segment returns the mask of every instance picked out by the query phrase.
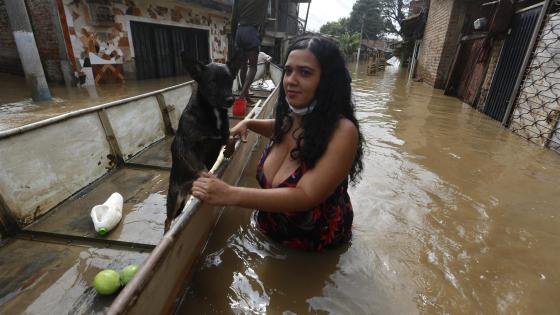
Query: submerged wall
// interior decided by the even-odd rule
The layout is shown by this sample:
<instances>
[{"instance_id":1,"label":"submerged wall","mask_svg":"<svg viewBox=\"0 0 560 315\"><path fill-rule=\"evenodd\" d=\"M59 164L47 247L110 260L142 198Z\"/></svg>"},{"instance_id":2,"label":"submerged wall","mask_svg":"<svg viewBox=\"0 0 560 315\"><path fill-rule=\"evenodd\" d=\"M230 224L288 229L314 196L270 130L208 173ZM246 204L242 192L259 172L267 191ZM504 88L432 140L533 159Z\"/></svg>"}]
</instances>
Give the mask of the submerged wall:
<instances>
[{"instance_id":1,"label":"submerged wall","mask_svg":"<svg viewBox=\"0 0 560 315\"><path fill-rule=\"evenodd\" d=\"M455 0L432 0L430 6L420 55L418 59L416 74L417 78L436 88L443 88L445 84L456 51L461 29L463 24L466 5L463 1Z\"/></svg>"}]
</instances>

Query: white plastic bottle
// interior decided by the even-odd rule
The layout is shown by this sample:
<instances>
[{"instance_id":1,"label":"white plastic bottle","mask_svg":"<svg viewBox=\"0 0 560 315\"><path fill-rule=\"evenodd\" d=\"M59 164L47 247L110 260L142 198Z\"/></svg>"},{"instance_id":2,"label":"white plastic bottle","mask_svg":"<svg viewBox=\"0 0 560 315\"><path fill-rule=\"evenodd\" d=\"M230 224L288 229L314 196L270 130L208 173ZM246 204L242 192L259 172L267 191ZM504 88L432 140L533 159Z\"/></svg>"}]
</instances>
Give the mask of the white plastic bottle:
<instances>
[{"instance_id":1,"label":"white plastic bottle","mask_svg":"<svg viewBox=\"0 0 560 315\"><path fill-rule=\"evenodd\" d=\"M104 236L117 225L120 221L122 217L123 199L122 195L116 192L110 196L106 202L101 205L97 205L92 208L91 212L91 216L95 229L98 233L100 235Z\"/></svg>"}]
</instances>

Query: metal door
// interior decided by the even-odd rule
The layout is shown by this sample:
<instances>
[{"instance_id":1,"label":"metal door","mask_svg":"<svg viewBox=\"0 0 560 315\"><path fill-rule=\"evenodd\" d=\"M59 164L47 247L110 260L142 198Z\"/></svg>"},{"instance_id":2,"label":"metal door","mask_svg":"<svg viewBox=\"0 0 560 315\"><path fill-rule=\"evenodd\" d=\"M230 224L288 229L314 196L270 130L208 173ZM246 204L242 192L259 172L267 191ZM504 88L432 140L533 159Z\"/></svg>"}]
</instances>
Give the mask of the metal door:
<instances>
[{"instance_id":1,"label":"metal door","mask_svg":"<svg viewBox=\"0 0 560 315\"><path fill-rule=\"evenodd\" d=\"M173 48L169 27L163 26L153 26L154 40L154 46L156 62L157 73L156 77L160 78L164 77L175 76L174 55L176 54Z\"/></svg>"},{"instance_id":2,"label":"metal door","mask_svg":"<svg viewBox=\"0 0 560 315\"><path fill-rule=\"evenodd\" d=\"M537 7L515 14L512 20L510 33L504 44L503 50L493 78L484 109L484 113L496 120L502 121L506 112L510 98L516 95L512 95L515 88L515 83L523 65L524 58L528 51L532 35L543 6L537 6Z\"/></svg>"},{"instance_id":3,"label":"metal door","mask_svg":"<svg viewBox=\"0 0 560 315\"><path fill-rule=\"evenodd\" d=\"M153 48L155 45L154 36L151 24L131 21L131 28L134 47L136 71L137 79L146 79L155 77L157 72L156 63L155 52Z\"/></svg>"},{"instance_id":4,"label":"metal door","mask_svg":"<svg viewBox=\"0 0 560 315\"><path fill-rule=\"evenodd\" d=\"M207 30L194 29L131 21L131 26L134 48L137 79L159 78L186 74L181 58L181 52L186 51L194 58L203 63L209 63L209 35Z\"/></svg>"}]
</instances>

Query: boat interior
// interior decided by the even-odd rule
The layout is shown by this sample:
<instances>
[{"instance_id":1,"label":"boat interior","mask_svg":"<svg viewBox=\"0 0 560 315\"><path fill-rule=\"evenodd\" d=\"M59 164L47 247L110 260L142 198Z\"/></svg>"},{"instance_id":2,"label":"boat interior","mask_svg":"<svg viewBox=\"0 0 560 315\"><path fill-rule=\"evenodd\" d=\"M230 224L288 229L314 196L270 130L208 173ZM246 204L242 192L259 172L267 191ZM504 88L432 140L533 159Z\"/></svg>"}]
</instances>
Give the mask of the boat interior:
<instances>
[{"instance_id":1,"label":"boat interior","mask_svg":"<svg viewBox=\"0 0 560 315\"><path fill-rule=\"evenodd\" d=\"M219 208L188 204L169 231L164 236L165 206L171 162L170 146L181 114L196 89L194 81L184 83L138 96L72 112L20 127L0 132L0 246L0 314L31 313L35 314L82 313L109 313L135 313L135 309L147 314L171 312L176 298L180 293L221 212ZM261 88L266 81L274 83L261 89L256 88L246 117L233 116L230 108L230 127L243 119L271 116L276 91L272 89L280 80L281 70L272 64L269 71L261 80ZM116 296L100 296L92 287L91 282L98 271L108 268L119 270L130 264L142 265L139 274ZM124 196L123 217L117 227L105 236L98 235L94 229L90 214L92 207L104 202L115 191ZM259 138L253 135L247 144L237 144L235 154L228 160L220 156L214 167L223 180L236 184ZM154 303L154 294L161 298L162 304Z\"/></svg>"}]
</instances>

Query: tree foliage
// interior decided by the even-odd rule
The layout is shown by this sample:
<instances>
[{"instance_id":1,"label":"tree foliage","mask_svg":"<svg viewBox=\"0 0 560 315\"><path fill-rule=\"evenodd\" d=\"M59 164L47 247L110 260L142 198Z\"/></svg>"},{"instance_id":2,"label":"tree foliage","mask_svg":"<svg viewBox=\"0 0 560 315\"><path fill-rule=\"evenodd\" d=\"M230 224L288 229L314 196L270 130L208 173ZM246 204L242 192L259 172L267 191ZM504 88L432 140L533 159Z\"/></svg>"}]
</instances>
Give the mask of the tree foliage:
<instances>
[{"instance_id":1,"label":"tree foliage","mask_svg":"<svg viewBox=\"0 0 560 315\"><path fill-rule=\"evenodd\" d=\"M340 48L347 59L351 59L353 55L353 54L358 48L360 44L360 34L358 33L351 34L347 32L345 32L345 33L338 37L338 40Z\"/></svg>"},{"instance_id":2,"label":"tree foliage","mask_svg":"<svg viewBox=\"0 0 560 315\"><path fill-rule=\"evenodd\" d=\"M408 11L410 0L381 0L382 14L384 18L384 22L385 32L389 34L401 35L402 25L402 21L406 18Z\"/></svg>"},{"instance_id":3,"label":"tree foliage","mask_svg":"<svg viewBox=\"0 0 560 315\"><path fill-rule=\"evenodd\" d=\"M322 26L321 25L320 32L320 33L327 34L337 37L338 37L348 32L348 20L350 20L346 17L338 20L339 21L328 22Z\"/></svg>"},{"instance_id":4,"label":"tree foliage","mask_svg":"<svg viewBox=\"0 0 560 315\"><path fill-rule=\"evenodd\" d=\"M406 17L410 0L357 0L353 6L352 11L349 17L341 19L335 22L328 22L320 28L320 33L329 34L338 37L347 32L351 34L356 33L360 33L362 26L362 21L364 22L363 29L365 38L374 39L378 39L388 34L400 35L402 22Z\"/></svg>"},{"instance_id":5,"label":"tree foliage","mask_svg":"<svg viewBox=\"0 0 560 315\"><path fill-rule=\"evenodd\" d=\"M384 31L384 23L381 13L382 13L381 0L359 0L354 3L349 19L349 31L353 33L360 33L361 31L363 20L363 29L364 37L371 39L377 39L381 37Z\"/></svg>"}]
</instances>

